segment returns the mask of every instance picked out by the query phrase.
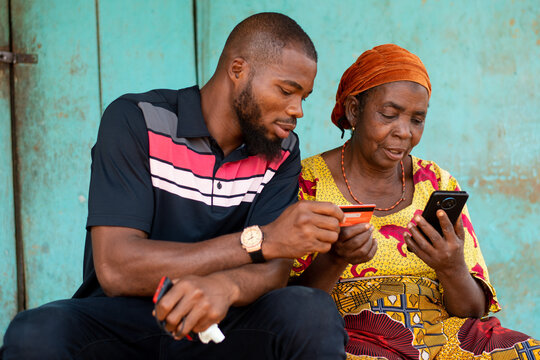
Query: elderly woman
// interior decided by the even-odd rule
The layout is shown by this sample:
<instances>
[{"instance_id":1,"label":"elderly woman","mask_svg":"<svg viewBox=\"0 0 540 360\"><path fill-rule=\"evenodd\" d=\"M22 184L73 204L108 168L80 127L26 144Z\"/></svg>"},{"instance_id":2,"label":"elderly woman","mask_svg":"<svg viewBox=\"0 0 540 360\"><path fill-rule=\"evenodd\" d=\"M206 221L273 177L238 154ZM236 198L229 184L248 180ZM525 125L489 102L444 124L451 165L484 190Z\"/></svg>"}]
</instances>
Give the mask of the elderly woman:
<instances>
[{"instance_id":1,"label":"elderly woman","mask_svg":"<svg viewBox=\"0 0 540 360\"><path fill-rule=\"evenodd\" d=\"M388 44L379 46L362 54L344 74L339 85L331 121L341 129L351 129L351 138L342 146L303 160L299 198L341 204L377 204L371 222L342 228L339 239L327 254L310 255L296 261L292 274L294 283L320 288L330 292L344 320L350 339L346 348L349 359L372 358L401 359L455 359L492 358L503 359L540 358L540 343L524 334L503 328L496 318L480 318L491 312L500 310L466 206L456 224L452 224L442 209L437 215L444 232L440 234L421 216L430 194L436 190L460 190L457 180L434 162L420 159L410 154L422 137L431 91L431 85L426 69L418 57L399 46Z\"/></svg>"}]
</instances>

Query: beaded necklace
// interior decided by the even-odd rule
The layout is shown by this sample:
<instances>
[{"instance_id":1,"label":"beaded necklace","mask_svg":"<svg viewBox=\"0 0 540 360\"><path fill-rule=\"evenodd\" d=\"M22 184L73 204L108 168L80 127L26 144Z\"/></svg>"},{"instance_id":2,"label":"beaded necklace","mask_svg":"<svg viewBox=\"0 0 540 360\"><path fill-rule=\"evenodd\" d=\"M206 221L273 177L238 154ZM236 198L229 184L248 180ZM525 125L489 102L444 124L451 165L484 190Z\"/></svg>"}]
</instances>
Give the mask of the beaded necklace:
<instances>
[{"instance_id":1,"label":"beaded necklace","mask_svg":"<svg viewBox=\"0 0 540 360\"><path fill-rule=\"evenodd\" d=\"M349 193L354 200L359 204L364 204L356 198L352 191L346 176L344 164L344 152L347 145L350 142L348 141L343 144L341 152L341 164L342 174L346 184ZM401 159L400 163L402 175L402 193L401 197L395 204L388 208L383 209L379 208L375 208L375 210L380 211L388 211L393 209L403 201L405 200L405 178L403 161Z\"/></svg>"}]
</instances>

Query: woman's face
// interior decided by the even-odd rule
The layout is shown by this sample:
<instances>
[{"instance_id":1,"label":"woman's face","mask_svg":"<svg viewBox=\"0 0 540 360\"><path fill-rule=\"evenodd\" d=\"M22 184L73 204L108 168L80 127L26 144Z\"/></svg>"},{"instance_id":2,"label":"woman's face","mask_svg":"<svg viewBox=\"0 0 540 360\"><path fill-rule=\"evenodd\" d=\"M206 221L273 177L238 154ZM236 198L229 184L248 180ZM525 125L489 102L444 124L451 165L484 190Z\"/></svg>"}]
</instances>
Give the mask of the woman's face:
<instances>
[{"instance_id":1,"label":"woman's face","mask_svg":"<svg viewBox=\"0 0 540 360\"><path fill-rule=\"evenodd\" d=\"M396 166L400 160L404 159L419 142L423 132L428 105L428 92L424 87L416 83L408 81L399 81L381 85L371 89L365 100L363 111L355 111L351 123L356 129L353 136L355 147L359 146L360 154L371 163L382 168L390 168Z\"/></svg>"}]
</instances>

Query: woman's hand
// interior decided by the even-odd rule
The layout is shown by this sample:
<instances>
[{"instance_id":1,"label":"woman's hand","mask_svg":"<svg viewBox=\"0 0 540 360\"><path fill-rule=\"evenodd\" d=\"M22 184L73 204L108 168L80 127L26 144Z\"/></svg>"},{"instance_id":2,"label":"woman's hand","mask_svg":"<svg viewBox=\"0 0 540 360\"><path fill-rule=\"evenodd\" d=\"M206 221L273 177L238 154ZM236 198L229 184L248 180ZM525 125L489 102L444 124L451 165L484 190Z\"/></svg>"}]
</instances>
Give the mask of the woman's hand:
<instances>
[{"instance_id":1,"label":"woman's hand","mask_svg":"<svg viewBox=\"0 0 540 360\"><path fill-rule=\"evenodd\" d=\"M453 226L444 210L438 210L437 215L443 231L442 237L422 216L417 215L414 219L416 226L412 223L407 226L412 236L407 233L404 234L405 241L409 250L414 253L428 265L437 272L450 273L457 270L461 270L466 267L464 256L464 243L465 235L461 215Z\"/></svg>"},{"instance_id":2,"label":"woman's hand","mask_svg":"<svg viewBox=\"0 0 540 360\"><path fill-rule=\"evenodd\" d=\"M342 227L339 236L338 241L333 244L329 254L330 255L348 264L358 264L367 262L373 258L377 250L377 241L372 237L373 227L370 223L363 223L350 226Z\"/></svg>"},{"instance_id":3,"label":"woman's hand","mask_svg":"<svg viewBox=\"0 0 540 360\"><path fill-rule=\"evenodd\" d=\"M338 240L332 246L329 252L325 253L320 253L300 277L293 280L293 284L318 288L330 292L348 264L357 264L367 262L373 258L377 250L377 241L372 236L373 226L369 224L363 223L341 228Z\"/></svg>"},{"instance_id":4,"label":"woman's hand","mask_svg":"<svg viewBox=\"0 0 540 360\"><path fill-rule=\"evenodd\" d=\"M409 224L408 228L413 237L406 233L404 237L409 250L414 253L428 265L435 270L444 292L444 302L446 309L451 315L461 317L480 317L484 315L488 307L485 294L479 281L474 279L470 273L464 258L464 244L465 234L461 218L461 216L453 227L444 210L438 210L437 215L443 231L442 237L422 216L417 216L413 219L418 225ZM418 228L422 229L421 233Z\"/></svg>"}]
</instances>

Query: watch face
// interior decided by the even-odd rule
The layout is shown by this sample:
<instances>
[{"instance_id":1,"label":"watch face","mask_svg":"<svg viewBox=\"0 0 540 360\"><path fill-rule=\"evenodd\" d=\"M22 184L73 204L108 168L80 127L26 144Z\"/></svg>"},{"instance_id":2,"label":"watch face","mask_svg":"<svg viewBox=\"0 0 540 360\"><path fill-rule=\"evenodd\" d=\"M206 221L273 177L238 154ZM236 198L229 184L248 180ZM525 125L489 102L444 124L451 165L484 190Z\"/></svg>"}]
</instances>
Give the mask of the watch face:
<instances>
[{"instance_id":1,"label":"watch face","mask_svg":"<svg viewBox=\"0 0 540 360\"><path fill-rule=\"evenodd\" d=\"M255 247L256 246L260 244L262 240L262 234L259 228L257 227L249 227L251 228L246 228L242 234L241 239L242 244L247 248Z\"/></svg>"}]
</instances>

